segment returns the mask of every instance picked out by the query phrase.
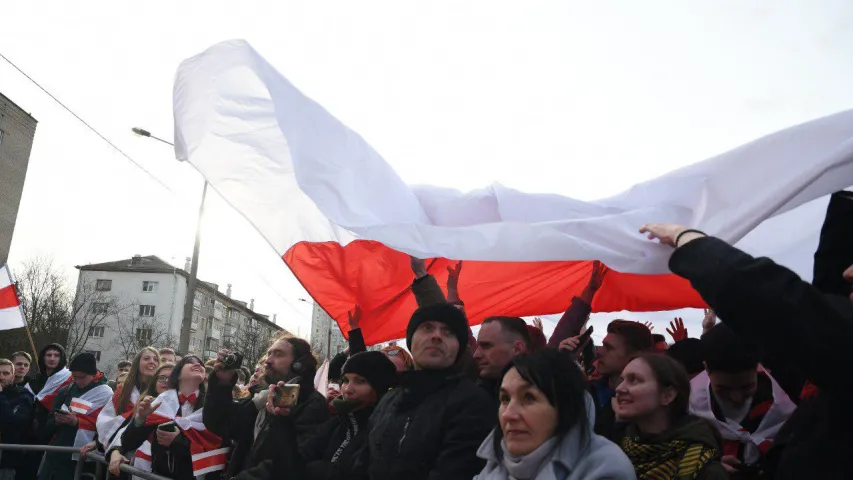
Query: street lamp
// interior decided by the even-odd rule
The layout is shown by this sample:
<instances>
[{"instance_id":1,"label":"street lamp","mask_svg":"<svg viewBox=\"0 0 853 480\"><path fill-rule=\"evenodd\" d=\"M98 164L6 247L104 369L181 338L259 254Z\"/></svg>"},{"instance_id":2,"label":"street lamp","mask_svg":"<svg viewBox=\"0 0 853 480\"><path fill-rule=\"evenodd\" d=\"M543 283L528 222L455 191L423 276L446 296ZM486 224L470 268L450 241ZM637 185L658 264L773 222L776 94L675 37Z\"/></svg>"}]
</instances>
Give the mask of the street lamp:
<instances>
[{"instance_id":1,"label":"street lamp","mask_svg":"<svg viewBox=\"0 0 853 480\"><path fill-rule=\"evenodd\" d=\"M209 183L205 180L200 204L190 272L190 276L188 281L186 299L184 307L178 350L183 354L189 353L189 344L195 292L197 281L197 275L202 221L204 210L206 194ZM173 143L153 135L146 130L136 127L131 130L137 135L154 139L171 146L175 146Z\"/></svg>"}]
</instances>

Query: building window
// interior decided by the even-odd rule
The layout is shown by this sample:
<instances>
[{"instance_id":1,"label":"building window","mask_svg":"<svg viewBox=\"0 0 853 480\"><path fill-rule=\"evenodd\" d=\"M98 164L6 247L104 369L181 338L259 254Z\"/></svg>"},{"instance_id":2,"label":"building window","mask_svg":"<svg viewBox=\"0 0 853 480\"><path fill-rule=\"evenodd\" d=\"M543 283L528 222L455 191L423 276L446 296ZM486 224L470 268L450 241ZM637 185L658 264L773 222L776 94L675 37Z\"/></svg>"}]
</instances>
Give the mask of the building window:
<instances>
[{"instance_id":1,"label":"building window","mask_svg":"<svg viewBox=\"0 0 853 480\"><path fill-rule=\"evenodd\" d=\"M136 331L136 338L139 344L147 345L151 343L152 334L152 330L148 328L138 328Z\"/></svg>"},{"instance_id":2,"label":"building window","mask_svg":"<svg viewBox=\"0 0 853 480\"><path fill-rule=\"evenodd\" d=\"M89 337L102 338L104 337L105 330L105 326L100 326L96 327L91 327L89 330Z\"/></svg>"},{"instance_id":3,"label":"building window","mask_svg":"<svg viewBox=\"0 0 853 480\"><path fill-rule=\"evenodd\" d=\"M207 337L206 342L206 350L214 351L218 351L219 349L219 340L212 337Z\"/></svg>"},{"instance_id":4,"label":"building window","mask_svg":"<svg viewBox=\"0 0 853 480\"><path fill-rule=\"evenodd\" d=\"M98 314L105 314L108 312L108 308L109 304L107 303L93 303L91 307L92 313L97 315Z\"/></svg>"},{"instance_id":5,"label":"building window","mask_svg":"<svg viewBox=\"0 0 853 480\"><path fill-rule=\"evenodd\" d=\"M139 308L139 316L144 317L153 317L155 313L155 306L151 305L140 305Z\"/></svg>"},{"instance_id":6,"label":"building window","mask_svg":"<svg viewBox=\"0 0 853 480\"><path fill-rule=\"evenodd\" d=\"M91 354L95 357L96 361L100 361L101 359L101 351L91 350L86 350L82 351L85 353L89 353Z\"/></svg>"},{"instance_id":7,"label":"building window","mask_svg":"<svg viewBox=\"0 0 853 480\"><path fill-rule=\"evenodd\" d=\"M159 282L153 281L143 281L143 286L142 291L145 292L155 292L157 291Z\"/></svg>"},{"instance_id":8,"label":"building window","mask_svg":"<svg viewBox=\"0 0 853 480\"><path fill-rule=\"evenodd\" d=\"M96 290L102 292L111 291L112 285L112 280L97 280L96 285Z\"/></svg>"}]
</instances>

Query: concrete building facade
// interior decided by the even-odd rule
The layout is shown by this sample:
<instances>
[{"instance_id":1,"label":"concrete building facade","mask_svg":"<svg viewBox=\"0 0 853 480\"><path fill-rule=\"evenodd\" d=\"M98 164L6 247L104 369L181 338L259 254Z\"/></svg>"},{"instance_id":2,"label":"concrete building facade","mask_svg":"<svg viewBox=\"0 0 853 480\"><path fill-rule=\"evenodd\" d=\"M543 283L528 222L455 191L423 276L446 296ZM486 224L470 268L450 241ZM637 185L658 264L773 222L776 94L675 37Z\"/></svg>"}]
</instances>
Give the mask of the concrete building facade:
<instances>
[{"instance_id":1,"label":"concrete building facade","mask_svg":"<svg viewBox=\"0 0 853 480\"><path fill-rule=\"evenodd\" d=\"M168 347L177 350L180 336L189 275L186 270L174 266L155 256L137 256L113 262L77 266L79 278L75 304L78 315L74 324L89 331L83 349L94 353L102 370L109 375L113 374L118 361L131 358L143 346L150 345L160 348ZM223 293L216 284L199 281L196 288L190 334L189 352L178 352L197 355L205 360L215 357L220 347L241 350L247 358L246 364L255 362L266 350L270 339L284 331L266 316L253 311L253 302L247 303L231 298L231 286Z\"/></svg>"},{"instance_id":2,"label":"concrete building facade","mask_svg":"<svg viewBox=\"0 0 853 480\"><path fill-rule=\"evenodd\" d=\"M312 326L311 341L313 353L319 357L321 361L329 356L333 357L338 353L344 351L348 346L348 342L344 337L337 323L316 303L314 302L312 316Z\"/></svg>"},{"instance_id":3,"label":"concrete building facade","mask_svg":"<svg viewBox=\"0 0 853 480\"><path fill-rule=\"evenodd\" d=\"M34 138L37 122L32 116L0 92L0 265L4 265L7 261L16 221Z\"/></svg>"}]
</instances>

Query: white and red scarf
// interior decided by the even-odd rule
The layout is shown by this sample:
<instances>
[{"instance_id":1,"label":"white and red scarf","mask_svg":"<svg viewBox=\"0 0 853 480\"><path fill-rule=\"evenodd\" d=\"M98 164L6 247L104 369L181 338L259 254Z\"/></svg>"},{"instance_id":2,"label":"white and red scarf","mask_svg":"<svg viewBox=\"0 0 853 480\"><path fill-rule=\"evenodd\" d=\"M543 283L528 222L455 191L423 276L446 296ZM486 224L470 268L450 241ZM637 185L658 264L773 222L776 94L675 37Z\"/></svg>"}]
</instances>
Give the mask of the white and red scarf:
<instances>
[{"instance_id":1,"label":"white and red scarf","mask_svg":"<svg viewBox=\"0 0 853 480\"><path fill-rule=\"evenodd\" d=\"M73 447L79 448L93 440L95 436L97 419L104 406L108 404L113 395L112 389L106 383L95 387L78 397L71 398L69 406L69 410L77 415L78 423L77 431ZM77 460L79 457L79 453L72 454L72 459Z\"/></svg>"},{"instance_id":2,"label":"white and red scarf","mask_svg":"<svg viewBox=\"0 0 853 480\"><path fill-rule=\"evenodd\" d=\"M129 401L125 406L118 406L119 399L123 388L119 386L110 400L104 407L98 416L96 425L99 441L104 445L106 450L116 444L120 444L120 436L116 434L127 419L133 414L135 405L140 394L135 385Z\"/></svg>"},{"instance_id":3,"label":"white and red scarf","mask_svg":"<svg viewBox=\"0 0 853 480\"><path fill-rule=\"evenodd\" d=\"M712 421L725 441L733 441L745 444L743 461L750 464L758 462L763 454L767 452L772 445L775 435L797 407L772 376L759 366L759 375L766 375L772 386L773 403L767 411L755 432L751 433L735 421L728 419L724 422L716 418L713 411L711 396L710 379L707 372L703 372L695 377L691 382L690 412L695 415Z\"/></svg>"},{"instance_id":4,"label":"white and red scarf","mask_svg":"<svg viewBox=\"0 0 853 480\"><path fill-rule=\"evenodd\" d=\"M182 405L176 390L169 390L159 395L155 402L161 404L147 419L144 425L149 426L158 425L172 421L177 424L185 438L189 441L192 458L193 476L200 477L211 471L225 470L229 448L222 448L222 439L218 436L206 429L202 419L203 408L187 413L188 409L184 409L181 416L176 416ZM152 452L151 447L152 437L145 441L136 452L134 462L134 467L146 471L151 471ZM192 404L194 400L191 395L187 402Z\"/></svg>"},{"instance_id":5,"label":"white and red scarf","mask_svg":"<svg viewBox=\"0 0 853 480\"><path fill-rule=\"evenodd\" d=\"M41 390L35 397L38 402L49 411L51 410L57 394L60 389L72 382L71 372L67 368L63 368L52 375L48 378L44 386ZM27 387L32 393L32 390L27 383Z\"/></svg>"}]
</instances>

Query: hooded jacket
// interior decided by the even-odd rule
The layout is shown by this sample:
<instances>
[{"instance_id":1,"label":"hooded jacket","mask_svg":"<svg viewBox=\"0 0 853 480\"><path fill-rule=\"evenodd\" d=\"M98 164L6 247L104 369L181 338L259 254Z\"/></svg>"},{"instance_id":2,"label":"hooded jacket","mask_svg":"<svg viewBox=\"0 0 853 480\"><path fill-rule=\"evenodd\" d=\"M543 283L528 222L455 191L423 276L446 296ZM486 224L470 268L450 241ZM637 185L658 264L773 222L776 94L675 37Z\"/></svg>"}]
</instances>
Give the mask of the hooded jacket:
<instances>
[{"instance_id":1,"label":"hooded jacket","mask_svg":"<svg viewBox=\"0 0 853 480\"><path fill-rule=\"evenodd\" d=\"M35 374L29 383L30 388L35 396L44 388L48 378L52 375L47 374L44 360L47 349L56 349L60 351L60 361L54 372L60 371L67 366L67 356L64 348L60 345L55 343L51 343L42 348L39 354L39 372ZM47 444L50 440L50 436L46 429L47 425L47 421L50 411L39 402L35 402L33 410L33 439L36 444Z\"/></svg>"},{"instance_id":2,"label":"hooded jacket","mask_svg":"<svg viewBox=\"0 0 853 480\"><path fill-rule=\"evenodd\" d=\"M573 426L568 432L561 435L554 450L547 458L536 475L534 480L593 480L597 479L618 480L631 480L636 479L633 466L630 461L618 446L603 437L592 433L596 414L596 407L590 395L586 398L587 422ZM497 452L495 448L496 429L489 436L481 445L477 453L478 457L486 460L486 467L473 480L509 480L510 474L503 460L503 452Z\"/></svg>"},{"instance_id":3,"label":"hooded jacket","mask_svg":"<svg viewBox=\"0 0 853 480\"><path fill-rule=\"evenodd\" d=\"M710 422L686 414L666 431L656 435L644 435L633 425L626 425L616 434L617 442L633 464L638 479L666 479L695 478L699 480L724 480L730 478L720 462L721 456L721 440ZM691 472L690 476L679 476L685 472Z\"/></svg>"}]
</instances>

